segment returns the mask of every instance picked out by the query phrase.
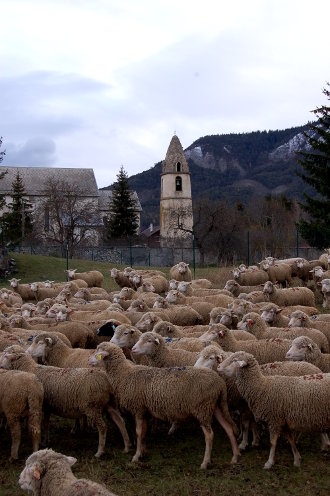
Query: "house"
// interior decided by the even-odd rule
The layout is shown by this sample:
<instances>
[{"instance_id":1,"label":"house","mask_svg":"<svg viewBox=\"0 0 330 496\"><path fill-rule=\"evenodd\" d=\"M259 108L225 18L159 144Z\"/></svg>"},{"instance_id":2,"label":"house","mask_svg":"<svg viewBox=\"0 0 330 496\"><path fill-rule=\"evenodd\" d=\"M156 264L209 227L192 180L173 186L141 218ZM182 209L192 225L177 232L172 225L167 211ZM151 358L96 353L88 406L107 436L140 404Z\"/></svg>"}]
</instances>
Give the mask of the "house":
<instances>
[{"instance_id":1,"label":"house","mask_svg":"<svg viewBox=\"0 0 330 496\"><path fill-rule=\"evenodd\" d=\"M0 166L0 177L1 175L1 170L7 172L0 181L0 195L3 196L7 205L12 202L12 185L16 178L18 172L23 183L27 201L32 205L32 215L40 210L41 205L43 209L42 220L39 216L39 220L43 225L43 230L46 234L49 229L51 220L49 214L48 208L45 201L47 198L47 184L51 181L56 182L59 186L64 183L78 189L82 194L79 200L82 210L84 205L93 212L87 223L83 226L83 219L76 223L86 230L86 224L89 232L89 238L94 241L99 242L101 241L105 218L111 214L110 209L110 202L112 194L111 190L102 190L98 189L93 169L81 168L62 168L40 167L8 167ZM136 211L140 227L140 213L142 209L136 192L131 192L136 202ZM7 210L5 205L2 212ZM66 220L65 217L63 220L65 225Z\"/></svg>"}]
</instances>

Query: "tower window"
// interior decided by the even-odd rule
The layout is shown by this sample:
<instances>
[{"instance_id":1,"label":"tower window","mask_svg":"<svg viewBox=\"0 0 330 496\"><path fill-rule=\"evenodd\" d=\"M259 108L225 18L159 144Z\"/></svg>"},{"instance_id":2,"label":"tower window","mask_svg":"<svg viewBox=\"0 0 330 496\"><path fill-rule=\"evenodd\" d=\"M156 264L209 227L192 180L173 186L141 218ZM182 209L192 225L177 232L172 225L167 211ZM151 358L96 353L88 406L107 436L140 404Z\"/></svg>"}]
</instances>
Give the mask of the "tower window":
<instances>
[{"instance_id":1,"label":"tower window","mask_svg":"<svg viewBox=\"0 0 330 496\"><path fill-rule=\"evenodd\" d=\"M176 178L176 191L182 191L182 178L178 176Z\"/></svg>"},{"instance_id":2,"label":"tower window","mask_svg":"<svg viewBox=\"0 0 330 496\"><path fill-rule=\"evenodd\" d=\"M181 172L181 163L179 162L177 162L176 166L176 170L177 172Z\"/></svg>"}]
</instances>

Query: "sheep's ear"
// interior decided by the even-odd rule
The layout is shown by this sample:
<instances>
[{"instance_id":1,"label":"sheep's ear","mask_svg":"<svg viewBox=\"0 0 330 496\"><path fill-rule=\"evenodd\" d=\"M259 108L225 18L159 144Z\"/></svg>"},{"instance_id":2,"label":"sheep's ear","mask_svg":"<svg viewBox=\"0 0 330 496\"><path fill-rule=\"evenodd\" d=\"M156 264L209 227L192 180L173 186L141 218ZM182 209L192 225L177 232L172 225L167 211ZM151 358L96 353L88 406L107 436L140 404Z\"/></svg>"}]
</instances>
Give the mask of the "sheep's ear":
<instances>
[{"instance_id":1,"label":"sheep's ear","mask_svg":"<svg viewBox=\"0 0 330 496\"><path fill-rule=\"evenodd\" d=\"M53 340L51 338L47 337L46 339L45 337L45 341L49 347L52 347L53 344Z\"/></svg>"},{"instance_id":2,"label":"sheep's ear","mask_svg":"<svg viewBox=\"0 0 330 496\"><path fill-rule=\"evenodd\" d=\"M70 466L70 467L74 465L77 461L77 459L71 456L65 456L66 459Z\"/></svg>"},{"instance_id":3,"label":"sheep's ear","mask_svg":"<svg viewBox=\"0 0 330 496\"><path fill-rule=\"evenodd\" d=\"M283 308L278 308L280 309L276 309L276 313L279 313L283 311Z\"/></svg>"},{"instance_id":4,"label":"sheep's ear","mask_svg":"<svg viewBox=\"0 0 330 496\"><path fill-rule=\"evenodd\" d=\"M313 345L312 344L308 344L307 347L311 352L313 349Z\"/></svg>"},{"instance_id":5,"label":"sheep's ear","mask_svg":"<svg viewBox=\"0 0 330 496\"><path fill-rule=\"evenodd\" d=\"M308 317L304 316L303 315L302 320L306 321L304 320L307 320L307 318Z\"/></svg>"},{"instance_id":6,"label":"sheep's ear","mask_svg":"<svg viewBox=\"0 0 330 496\"><path fill-rule=\"evenodd\" d=\"M154 340L157 344L158 346L160 343L160 342L159 338L155 338L155 340Z\"/></svg>"},{"instance_id":7,"label":"sheep's ear","mask_svg":"<svg viewBox=\"0 0 330 496\"><path fill-rule=\"evenodd\" d=\"M221 355L216 355L216 359L217 363L220 363L218 364L222 363L223 359Z\"/></svg>"},{"instance_id":8,"label":"sheep's ear","mask_svg":"<svg viewBox=\"0 0 330 496\"><path fill-rule=\"evenodd\" d=\"M247 362L244 360L238 360L237 363L240 368L244 368L243 367L247 366Z\"/></svg>"},{"instance_id":9,"label":"sheep's ear","mask_svg":"<svg viewBox=\"0 0 330 496\"><path fill-rule=\"evenodd\" d=\"M33 470L33 478L36 480L40 480L41 476L41 472L40 472L39 468L35 467Z\"/></svg>"}]
</instances>

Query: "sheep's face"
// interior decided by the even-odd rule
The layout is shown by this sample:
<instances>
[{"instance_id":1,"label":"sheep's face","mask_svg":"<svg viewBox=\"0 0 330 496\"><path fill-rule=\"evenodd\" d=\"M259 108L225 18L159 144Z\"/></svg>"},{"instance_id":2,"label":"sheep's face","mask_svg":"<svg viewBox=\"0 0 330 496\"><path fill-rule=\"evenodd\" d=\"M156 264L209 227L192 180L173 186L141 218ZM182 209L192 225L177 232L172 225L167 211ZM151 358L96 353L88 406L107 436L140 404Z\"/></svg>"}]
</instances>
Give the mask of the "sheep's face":
<instances>
[{"instance_id":1,"label":"sheep's face","mask_svg":"<svg viewBox=\"0 0 330 496\"><path fill-rule=\"evenodd\" d=\"M239 279L240 275L240 270L237 268L236 268L232 270L232 272L234 279Z\"/></svg>"},{"instance_id":2,"label":"sheep's face","mask_svg":"<svg viewBox=\"0 0 330 496\"><path fill-rule=\"evenodd\" d=\"M188 271L189 264L183 263L185 262L180 262L178 265L178 270L179 274L183 275L187 273Z\"/></svg>"},{"instance_id":3,"label":"sheep's face","mask_svg":"<svg viewBox=\"0 0 330 496\"><path fill-rule=\"evenodd\" d=\"M220 323L221 317L221 313L218 311L214 311L212 310L210 314L210 325L212 324L216 324Z\"/></svg>"},{"instance_id":4,"label":"sheep's face","mask_svg":"<svg viewBox=\"0 0 330 496\"><path fill-rule=\"evenodd\" d=\"M178 290L170 290L167 294L165 299L166 299L167 302L173 304L177 303L182 295Z\"/></svg>"},{"instance_id":5,"label":"sheep's face","mask_svg":"<svg viewBox=\"0 0 330 496\"><path fill-rule=\"evenodd\" d=\"M199 368L208 368L216 371L219 364L222 360L221 354L217 352L213 351L208 351L210 352L202 352L199 357L195 363L194 367Z\"/></svg>"},{"instance_id":6,"label":"sheep's face","mask_svg":"<svg viewBox=\"0 0 330 496\"><path fill-rule=\"evenodd\" d=\"M137 340L137 336L139 335L140 337L140 333L134 329L134 327L127 326L123 327L119 326L114 332L113 336L110 341L111 343L115 344L121 348L129 348L129 349L133 347Z\"/></svg>"},{"instance_id":7,"label":"sheep's face","mask_svg":"<svg viewBox=\"0 0 330 496\"><path fill-rule=\"evenodd\" d=\"M177 288L181 293L185 293L190 290L189 289L191 285L191 283L190 282L180 281L178 284Z\"/></svg>"},{"instance_id":8,"label":"sheep's face","mask_svg":"<svg viewBox=\"0 0 330 496\"><path fill-rule=\"evenodd\" d=\"M120 292L119 294L121 297L125 297L126 299L130 299L132 297L133 293L134 292L132 288L124 287L123 287Z\"/></svg>"},{"instance_id":9,"label":"sheep's face","mask_svg":"<svg viewBox=\"0 0 330 496\"><path fill-rule=\"evenodd\" d=\"M46 280L44 283L44 287L47 288L52 288L53 286L54 281Z\"/></svg>"},{"instance_id":10,"label":"sheep's face","mask_svg":"<svg viewBox=\"0 0 330 496\"><path fill-rule=\"evenodd\" d=\"M65 310L61 309L56 312L56 321L59 322L67 321L69 316L69 312Z\"/></svg>"},{"instance_id":11,"label":"sheep's face","mask_svg":"<svg viewBox=\"0 0 330 496\"><path fill-rule=\"evenodd\" d=\"M245 264L240 264L238 268L239 271L241 272L245 272L247 268Z\"/></svg>"},{"instance_id":12,"label":"sheep's face","mask_svg":"<svg viewBox=\"0 0 330 496\"><path fill-rule=\"evenodd\" d=\"M304 260L302 259L297 259L295 262L295 263L298 269L299 267L300 269L304 267Z\"/></svg>"},{"instance_id":13,"label":"sheep's face","mask_svg":"<svg viewBox=\"0 0 330 496\"><path fill-rule=\"evenodd\" d=\"M9 318L10 327L11 326L16 327L20 327L22 326L24 317L17 316L13 316Z\"/></svg>"},{"instance_id":14,"label":"sheep's face","mask_svg":"<svg viewBox=\"0 0 330 496\"><path fill-rule=\"evenodd\" d=\"M324 295L328 293L330 293L330 279L323 279L321 283L321 290Z\"/></svg>"},{"instance_id":15,"label":"sheep's face","mask_svg":"<svg viewBox=\"0 0 330 496\"><path fill-rule=\"evenodd\" d=\"M36 305L35 312L36 315L45 315L46 313L49 309L50 308L49 305L44 303L44 301L40 302Z\"/></svg>"},{"instance_id":16,"label":"sheep's face","mask_svg":"<svg viewBox=\"0 0 330 496\"><path fill-rule=\"evenodd\" d=\"M232 293L235 291L238 286L237 282L233 280L228 280L225 285L224 288L226 290Z\"/></svg>"},{"instance_id":17,"label":"sheep's face","mask_svg":"<svg viewBox=\"0 0 330 496\"><path fill-rule=\"evenodd\" d=\"M142 283L142 288L143 292L156 292L155 289L154 285L148 281Z\"/></svg>"},{"instance_id":18,"label":"sheep's face","mask_svg":"<svg viewBox=\"0 0 330 496\"><path fill-rule=\"evenodd\" d=\"M156 333L162 336L163 337L169 337L171 338L175 337L179 337L179 334L174 325L170 323L165 322L161 322L159 325L155 326L154 331Z\"/></svg>"},{"instance_id":19,"label":"sheep's face","mask_svg":"<svg viewBox=\"0 0 330 496\"><path fill-rule=\"evenodd\" d=\"M74 295L75 298L80 298L85 299L86 295L86 291L85 293L84 288L80 288Z\"/></svg>"},{"instance_id":20,"label":"sheep's face","mask_svg":"<svg viewBox=\"0 0 330 496\"><path fill-rule=\"evenodd\" d=\"M119 272L119 270L115 268L114 268L110 270L110 275L112 278L116 278L118 276Z\"/></svg>"},{"instance_id":21,"label":"sheep's face","mask_svg":"<svg viewBox=\"0 0 330 496\"><path fill-rule=\"evenodd\" d=\"M11 278L13 279L9 280L10 284L11 287L16 288L18 287L18 284L21 279Z\"/></svg>"},{"instance_id":22,"label":"sheep's face","mask_svg":"<svg viewBox=\"0 0 330 496\"><path fill-rule=\"evenodd\" d=\"M220 323L228 327L228 326L232 325L233 321L233 316L231 312L230 311L226 311L221 314L221 317L219 323Z\"/></svg>"},{"instance_id":23,"label":"sheep's face","mask_svg":"<svg viewBox=\"0 0 330 496\"><path fill-rule=\"evenodd\" d=\"M132 285L136 287L142 284L142 276L136 273L131 274L133 275L129 275L129 279Z\"/></svg>"},{"instance_id":24,"label":"sheep's face","mask_svg":"<svg viewBox=\"0 0 330 496\"><path fill-rule=\"evenodd\" d=\"M54 343L54 342L53 338L49 337L40 337L36 336L33 340L30 346L27 348L26 352L30 354L33 358L40 358L43 360L45 360L48 354L48 352L52 347Z\"/></svg>"},{"instance_id":25,"label":"sheep's face","mask_svg":"<svg viewBox=\"0 0 330 496\"><path fill-rule=\"evenodd\" d=\"M253 316L249 314L246 314L240 322L238 322L237 327L238 329L248 331L246 332L251 332L253 331L253 327L255 324L256 323L255 318L251 317Z\"/></svg>"},{"instance_id":26,"label":"sheep's face","mask_svg":"<svg viewBox=\"0 0 330 496\"><path fill-rule=\"evenodd\" d=\"M157 297L153 305L153 308L168 308L168 303L164 298L160 297L158 299Z\"/></svg>"},{"instance_id":27,"label":"sheep's face","mask_svg":"<svg viewBox=\"0 0 330 496\"><path fill-rule=\"evenodd\" d=\"M176 279L171 279L169 282L169 290L174 290L178 288L178 281L174 280Z\"/></svg>"},{"instance_id":28,"label":"sheep's face","mask_svg":"<svg viewBox=\"0 0 330 496\"><path fill-rule=\"evenodd\" d=\"M14 347L10 346L5 349L5 351L0 358L0 368L6 369L9 370L13 370L17 368L17 364L16 366L17 361L20 357L20 356L25 354L24 350L20 351L15 351Z\"/></svg>"},{"instance_id":29,"label":"sheep's face","mask_svg":"<svg viewBox=\"0 0 330 496\"><path fill-rule=\"evenodd\" d=\"M229 357L222 361L217 367L217 371L224 374L228 377L235 377L240 369L244 368L253 363L257 363L253 356L244 352L236 352Z\"/></svg>"},{"instance_id":30,"label":"sheep's face","mask_svg":"<svg viewBox=\"0 0 330 496\"><path fill-rule=\"evenodd\" d=\"M21 313L23 318L28 318L32 317L34 310L35 312L35 307L33 306L22 306L22 308Z\"/></svg>"},{"instance_id":31,"label":"sheep's face","mask_svg":"<svg viewBox=\"0 0 330 496\"><path fill-rule=\"evenodd\" d=\"M266 322L270 324L273 323L278 312L277 311L275 307L270 308L262 311L264 312L261 313L261 318Z\"/></svg>"},{"instance_id":32,"label":"sheep's face","mask_svg":"<svg viewBox=\"0 0 330 496\"><path fill-rule=\"evenodd\" d=\"M266 257L265 260L269 265L274 265L275 260L274 257Z\"/></svg>"},{"instance_id":33,"label":"sheep's face","mask_svg":"<svg viewBox=\"0 0 330 496\"><path fill-rule=\"evenodd\" d=\"M1 299L4 300L4 301L9 299L9 295L8 291L6 291L2 290L1 293Z\"/></svg>"},{"instance_id":34,"label":"sheep's face","mask_svg":"<svg viewBox=\"0 0 330 496\"><path fill-rule=\"evenodd\" d=\"M203 334L199 337L199 339L205 342L210 342L215 341L224 336L224 331L225 327L221 328L217 328L219 327L215 325L210 325L208 330Z\"/></svg>"},{"instance_id":35,"label":"sheep's face","mask_svg":"<svg viewBox=\"0 0 330 496\"><path fill-rule=\"evenodd\" d=\"M318 266L316 267L315 267L309 272L313 273L316 278L321 278L323 275L324 271L322 267Z\"/></svg>"},{"instance_id":36,"label":"sheep's face","mask_svg":"<svg viewBox=\"0 0 330 496\"><path fill-rule=\"evenodd\" d=\"M266 281L268 282L265 282L263 289L263 293L266 294L272 294L274 291L274 287L272 282L270 281Z\"/></svg>"},{"instance_id":37,"label":"sheep's face","mask_svg":"<svg viewBox=\"0 0 330 496\"><path fill-rule=\"evenodd\" d=\"M132 349L132 353L138 355L152 355L160 346L160 336L157 335L151 332L147 332L142 335Z\"/></svg>"},{"instance_id":38,"label":"sheep's face","mask_svg":"<svg viewBox=\"0 0 330 496\"><path fill-rule=\"evenodd\" d=\"M30 283L29 285L31 290L36 293L38 291L39 287L38 283Z\"/></svg>"},{"instance_id":39,"label":"sheep's face","mask_svg":"<svg viewBox=\"0 0 330 496\"><path fill-rule=\"evenodd\" d=\"M315 343L311 340L303 336L302 336L293 340L292 344L290 348L286 354L286 358L292 361L305 361L309 353L310 353L316 349Z\"/></svg>"},{"instance_id":40,"label":"sheep's face","mask_svg":"<svg viewBox=\"0 0 330 496\"><path fill-rule=\"evenodd\" d=\"M289 327L306 327L307 325L307 319L308 321L307 314L306 316L303 312L297 311L291 314L290 320L288 326Z\"/></svg>"},{"instance_id":41,"label":"sheep's face","mask_svg":"<svg viewBox=\"0 0 330 496\"><path fill-rule=\"evenodd\" d=\"M75 278L76 269L69 269L67 270L66 271L67 275L69 280L74 280Z\"/></svg>"},{"instance_id":42,"label":"sheep's face","mask_svg":"<svg viewBox=\"0 0 330 496\"><path fill-rule=\"evenodd\" d=\"M142 332L147 332L152 331L152 330L154 326L158 319L154 316L149 314L144 314L141 318L134 326Z\"/></svg>"}]
</instances>

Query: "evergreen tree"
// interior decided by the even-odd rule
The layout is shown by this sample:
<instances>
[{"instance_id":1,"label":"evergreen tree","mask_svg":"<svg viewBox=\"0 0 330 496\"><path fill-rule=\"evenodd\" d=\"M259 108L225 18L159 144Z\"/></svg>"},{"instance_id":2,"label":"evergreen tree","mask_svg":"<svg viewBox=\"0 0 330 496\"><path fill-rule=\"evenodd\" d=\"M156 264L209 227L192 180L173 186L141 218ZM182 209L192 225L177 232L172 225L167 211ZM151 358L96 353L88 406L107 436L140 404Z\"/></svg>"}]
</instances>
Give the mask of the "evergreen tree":
<instances>
[{"instance_id":1,"label":"evergreen tree","mask_svg":"<svg viewBox=\"0 0 330 496\"><path fill-rule=\"evenodd\" d=\"M137 233L138 223L136 211L136 204L129 187L128 176L122 165L117 176L117 182L113 185L112 194L112 199L110 203L110 217L107 224L107 238L117 238L128 237Z\"/></svg>"},{"instance_id":2,"label":"evergreen tree","mask_svg":"<svg viewBox=\"0 0 330 496\"><path fill-rule=\"evenodd\" d=\"M4 207L5 203L4 195L0 195L0 209L2 209ZM0 154L0 163L2 162L4 157L6 153L5 151L1 151ZM0 172L0 181L8 171L4 170ZM2 137L0 137L0 148L2 144Z\"/></svg>"},{"instance_id":3,"label":"evergreen tree","mask_svg":"<svg viewBox=\"0 0 330 496\"><path fill-rule=\"evenodd\" d=\"M304 171L297 173L305 182L314 188L316 195L312 196L304 193L305 203L301 204L302 209L309 214L309 219L300 221L297 226L301 236L313 246L322 249L330 246L330 106L325 105L316 108L313 112L317 117L317 121L309 125L309 130L304 133L311 148L307 151L299 153L298 161ZM323 92L329 101L330 99L330 85L328 82L329 89L324 88Z\"/></svg>"},{"instance_id":4,"label":"evergreen tree","mask_svg":"<svg viewBox=\"0 0 330 496\"><path fill-rule=\"evenodd\" d=\"M9 242L16 246L25 239L28 238L32 231L32 226L30 214L32 205L23 197L26 195L22 179L18 171L12 185L12 190L11 194L13 202L8 204L8 212L4 213L1 219L1 222L3 230L3 237L5 242Z\"/></svg>"}]
</instances>

